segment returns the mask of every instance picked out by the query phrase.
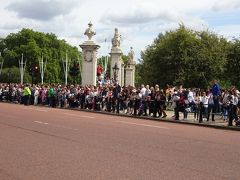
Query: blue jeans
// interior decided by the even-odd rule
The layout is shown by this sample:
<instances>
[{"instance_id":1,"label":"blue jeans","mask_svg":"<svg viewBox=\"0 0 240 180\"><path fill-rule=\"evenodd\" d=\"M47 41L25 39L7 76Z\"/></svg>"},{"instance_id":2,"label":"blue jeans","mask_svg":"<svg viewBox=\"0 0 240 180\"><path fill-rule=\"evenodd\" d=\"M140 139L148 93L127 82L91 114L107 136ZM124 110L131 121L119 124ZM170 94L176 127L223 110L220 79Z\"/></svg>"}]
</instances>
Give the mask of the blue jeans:
<instances>
[{"instance_id":1,"label":"blue jeans","mask_svg":"<svg viewBox=\"0 0 240 180\"><path fill-rule=\"evenodd\" d=\"M224 120L226 120L228 116L228 107L227 106L223 106L223 112Z\"/></svg>"}]
</instances>

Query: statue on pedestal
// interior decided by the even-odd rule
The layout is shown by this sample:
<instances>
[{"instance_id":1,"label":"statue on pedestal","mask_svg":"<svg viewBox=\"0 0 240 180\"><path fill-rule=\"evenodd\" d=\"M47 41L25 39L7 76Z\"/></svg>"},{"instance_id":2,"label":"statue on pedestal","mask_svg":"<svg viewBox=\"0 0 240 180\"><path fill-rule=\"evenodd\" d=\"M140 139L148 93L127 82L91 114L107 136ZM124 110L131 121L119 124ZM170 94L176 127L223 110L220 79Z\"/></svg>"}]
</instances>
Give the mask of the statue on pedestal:
<instances>
[{"instance_id":1,"label":"statue on pedestal","mask_svg":"<svg viewBox=\"0 0 240 180\"><path fill-rule=\"evenodd\" d=\"M120 48L120 44L121 36L118 32L118 30L119 29L115 28L115 32L114 36L112 40L112 46L115 47Z\"/></svg>"},{"instance_id":2,"label":"statue on pedestal","mask_svg":"<svg viewBox=\"0 0 240 180\"><path fill-rule=\"evenodd\" d=\"M132 48L131 46L130 51L128 54L128 65L133 64L134 64L134 56L135 54L133 50L133 46Z\"/></svg>"},{"instance_id":3,"label":"statue on pedestal","mask_svg":"<svg viewBox=\"0 0 240 180\"><path fill-rule=\"evenodd\" d=\"M80 46L82 49L82 54L83 58L82 65L81 74L82 82L82 86L89 85L96 85L97 69L97 51L100 47L100 46L96 44L93 40L91 40L92 38L96 33L93 31L91 22L89 22L88 27L85 31L84 34L85 35L88 37L88 40L84 41Z\"/></svg>"},{"instance_id":4,"label":"statue on pedestal","mask_svg":"<svg viewBox=\"0 0 240 180\"><path fill-rule=\"evenodd\" d=\"M97 34L92 30L92 25L91 20L88 25L89 26L86 30L84 34L84 35L88 36L88 40L92 40L90 39L95 35Z\"/></svg>"}]
</instances>

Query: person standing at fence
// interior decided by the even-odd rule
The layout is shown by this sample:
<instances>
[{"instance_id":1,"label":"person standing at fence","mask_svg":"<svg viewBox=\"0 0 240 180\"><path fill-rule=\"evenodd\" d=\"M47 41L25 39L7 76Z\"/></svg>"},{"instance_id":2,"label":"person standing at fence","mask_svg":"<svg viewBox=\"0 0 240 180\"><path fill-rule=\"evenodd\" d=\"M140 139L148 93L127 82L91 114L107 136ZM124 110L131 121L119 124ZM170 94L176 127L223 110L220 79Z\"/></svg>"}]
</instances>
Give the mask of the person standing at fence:
<instances>
[{"instance_id":1,"label":"person standing at fence","mask_svg":"<svg viewBox=\"0 0 240 180\"><path fill-rule=\"evenodd\" d=\"M208 109L208 104L209 98L206 94L206 92L204 92L203 91L201 100L203 107L203 119L206 120L207 119Z\"/></svg>"},{"instance_id":2,"label":"person standing at fence","mask_svg":"<svg viewBox=\"0 0 240 180\"><path fill-rule=\"evenodd\" d=\"M238 103L238 97L239 91L238 93L236 89L233 93L233 119L236 121L238 121L237 109Z\"/></svg>"},{"instance_id":3,"label":"person standing at fence","mask_svg":"<svg viewBox=\"0 0 240 180\"><path fill-rule=\"evenodd\" d=\"M224 121L227 121L228 120L229 110L230 101L229 100L229 94L228 90L225 90L225 91L222 98L222 103L223 115Z\"/></svg>"},{"instance_id":4,"label":"person standing at fence","mask_svg":"<svg viewBox=\"0 0 240 180\"><path fill-rule=\"evenodd\" d=\"M160 92L160 114L164 115L162 117L162 118L166 118L167 116L166 111L165 113L166 107L166 99L167 99L162 89Z\"/></svg>"},{"instance_id":5,"label":"person standing at fence","mask_svg":"<svg viewBox=\"0 0 240 180\"><path fill-rule=\"evenodd\" d=\"M213 80L212 92L214 104L214 108L215 114L217 111L218 113L220 109L219 106L219 101L220 91L220 87L216 80Z\"/></svg>"},{"instance_id":6,"label":"person standing at fence","mask_svg":"<svg viewBox=\"0 0 240 180\"><path fill-rule=\"evenodd\" d=\"M173 104L172 102L172 107L174 110L174 120L179 120L179 105L180 95L176 89L175 88L173 95L172 96L172 100Z\"/></svg>"},{"instance_id":7,"label":"person standing at fence","mask_svg":"<svg viewBox=\"0 0 240 180\"><path fill-rule=\"evenodd\" d=\"M26 86L24 88L23 93L24 101L24 105L29 105L29 99L31 95L31 91L28 84L26 84Z\"/></svg>"},{"instance_id":8,"label":"person standing at fence","mask_svg":"<svg viewBox=\"0 0 240 180\"><path fill-rule=\"evenodd\" d=\"M38 87L35 87L34 96L34 105L37 105L38 103L39 89Z\"/></svg>"},{"instance_id":9,"label":"person standing at fence","mask_svg":"<svg viewBox=\"0 0 240 180\"><path fill-rule=\"evenodd\" d=\"M214 100L214 96L211 89L210 91L208 105L208 112L207 121L209 121L210 115L211 112L212 114L212 121L214 121L215 111L216 113L215 109L216 111L215 106Z\"/></svg>"}]
</instances>

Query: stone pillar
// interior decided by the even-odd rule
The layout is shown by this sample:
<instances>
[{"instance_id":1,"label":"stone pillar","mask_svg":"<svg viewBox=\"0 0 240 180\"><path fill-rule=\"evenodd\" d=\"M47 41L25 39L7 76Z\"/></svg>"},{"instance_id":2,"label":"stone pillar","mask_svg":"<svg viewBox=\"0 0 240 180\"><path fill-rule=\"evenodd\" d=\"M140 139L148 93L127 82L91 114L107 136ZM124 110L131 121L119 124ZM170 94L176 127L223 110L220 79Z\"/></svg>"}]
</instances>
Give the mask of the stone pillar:
<instances>
[{"instance_id":1,"label":"stone pillar","mask_svg":"<svg viewBox=\"0 0 240 180\"><path fill-rule=\"evenodd\" d=\"M125 84L126 86L130 85L131 86L135 86L135 68L134 53L132 46L131 49L129 53L128 54L128 64L126 70L125 68L126 72L126 77Z\"/></svg>"},{"instance_id":2,"label":"stone pillar","mask_svg":"<svg viewBox=\"0 0 240 180\"><path fill-rule=\"evenodd\" d=\"M124 63L122 63L121 66L121 72L122 70L121 74L122 78L121 76L121 85L124 86L125 84L125 72Z\"/></svg>"},{"instance_id":3,"label":"stone pillar","mask_svg":"<svg viewBox=\"0 0 240 180\"><path fill-rule=\"evenodd\" d=\"M101 47L93 42L91 39L96 33L92 30L92 24L91 22L88 24L89 28L85 31L84 35L88 36L88 40L86 41L82 44L80 46L82 49L82 53L83 57L81 73L82 81L82 86L89 85L96 85L96 80L97 74L96 69L97 71L97 50Z\"/></svg>"},{"instance_id":4,"label":"stone pillar","mask_svg":"<svg viewBox=\"0 0 240 180\"><path fill-rule=\"evenodd\" d=\"M119 69L117 76L117 80L120 86L124 85L122 83L122 65L123 63L121 58L122 54L122 52L120 46L120 41L121 37L118 32L118 30L116 27L114 36L112 40L112 48L110 54L111 55L110 72L111 76L110 77L114 79L113 67L114 67L116 63Z\"/></svg>"},{"instance_id":5,"label":"stone pillar","mask_svg":"<svg viewBox=\"0 0 240 180\"><path fill-rule=\"evenodd\" d=\"M125 69L126 75L125 85L127 86L131 85L129 86L133 86L132 83L133 85L132 78L132 73L133 69L128 67Z\"/></svg>"}]
</instances>

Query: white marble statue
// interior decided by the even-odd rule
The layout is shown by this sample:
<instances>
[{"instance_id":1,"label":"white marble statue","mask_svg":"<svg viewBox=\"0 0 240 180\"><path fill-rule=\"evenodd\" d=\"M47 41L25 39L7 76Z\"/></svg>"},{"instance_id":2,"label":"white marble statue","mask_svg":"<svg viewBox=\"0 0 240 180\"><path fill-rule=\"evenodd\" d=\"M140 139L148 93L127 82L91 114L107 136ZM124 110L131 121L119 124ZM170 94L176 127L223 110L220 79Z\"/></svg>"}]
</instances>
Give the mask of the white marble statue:
<instances>
[{"instance_id":1,"label":"white marble statue","mask_svg":"<svg viewBox=\"0 0 240 180\"><path fill-rule=\"evenodd\" d=\"M120 45L121 36L118 32L118 30L119 29L115 28L115 33L113 38L112 39L112 46L114 47L118 47L119 49Z\"/></svg>"},{"instance_id":2,"label":"white marble statue","mask_svg":"<svg viewBox=\"0 0 240 180\"><path fill-rule=\"evenodd\" d=\"M92 40L90 39L95 35L97 34L92 30L92 25L91 20L88 25L89 26L86 30L84 34L84 35L88 36L88 40Z\"/></svg>"},{"instance_id":3,"label":"white marble statue","mask_svg":"<svg viewBox=\"0 0 240 180\"><path fill-rule=\"evenodd\" d=\"M130 51L128 54L128 64L133 64L134 62L134 56L135 54L133 50L133 46L132 48L131 46Z\"/></svg>"}]
</instances>

